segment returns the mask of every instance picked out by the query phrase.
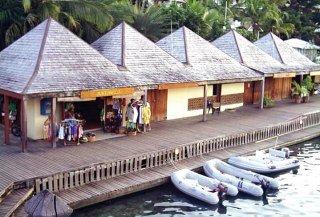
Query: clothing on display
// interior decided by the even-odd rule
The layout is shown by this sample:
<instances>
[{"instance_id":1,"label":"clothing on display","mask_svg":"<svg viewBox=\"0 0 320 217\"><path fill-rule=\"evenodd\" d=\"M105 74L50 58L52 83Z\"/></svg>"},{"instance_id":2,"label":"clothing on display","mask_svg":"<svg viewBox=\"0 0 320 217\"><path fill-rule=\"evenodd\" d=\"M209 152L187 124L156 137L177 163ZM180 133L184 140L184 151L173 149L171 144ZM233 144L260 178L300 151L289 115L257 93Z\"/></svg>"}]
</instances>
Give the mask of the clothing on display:
<instances>
[{"instance_id":1,"label":"clothing on display","mask_svg":"<svg viewBox=\"0 0 320 217\"><path fill-rule=\"evenodd\" d=\"M59 139L69 141L69 142L74 141L78 141L83 135L83 131L82 122L81 120L73 119L66 119L60 124L58 136Z\"/></svg>"}]
</instances>

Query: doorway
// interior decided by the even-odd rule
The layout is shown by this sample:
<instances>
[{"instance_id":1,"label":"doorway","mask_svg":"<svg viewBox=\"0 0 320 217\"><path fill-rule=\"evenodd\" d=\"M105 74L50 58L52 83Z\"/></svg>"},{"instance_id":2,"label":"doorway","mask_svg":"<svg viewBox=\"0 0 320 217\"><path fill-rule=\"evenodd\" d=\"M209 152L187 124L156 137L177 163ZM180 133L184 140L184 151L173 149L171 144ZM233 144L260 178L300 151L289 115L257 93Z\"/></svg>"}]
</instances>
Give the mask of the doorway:
<instances>
[{"instance_id":1,"label":"doorway","mask_svg":"<svg viewBox=\"0 0 320 217\"><path fill-rule=\"evenodd\" d=\"M167 102L168 90L166 89L164 90L148 90L148 95L147 97L151 107L151 121L153 122L162 121L167 119Z\"/></svg>"}]
</instances>

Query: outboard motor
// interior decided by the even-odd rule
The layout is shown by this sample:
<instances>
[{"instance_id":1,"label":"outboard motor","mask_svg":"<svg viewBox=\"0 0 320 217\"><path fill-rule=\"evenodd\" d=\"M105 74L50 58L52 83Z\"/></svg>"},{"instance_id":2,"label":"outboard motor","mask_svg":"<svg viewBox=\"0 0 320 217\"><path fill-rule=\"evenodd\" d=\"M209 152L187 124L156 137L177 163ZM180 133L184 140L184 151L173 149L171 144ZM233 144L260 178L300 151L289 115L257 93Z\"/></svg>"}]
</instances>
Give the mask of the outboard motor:
<instances>
[{"instance_id":1,"label":"outboard motor","mask_svg":"<svg viewBox=\"0 0 320 217\"><path fill-rule=\"evenodd\" d=\"M282 148L281 151L285 152L285 157L288 158L290 157L290 149L288 148Z\"/></svg>"},{"instance_id":2,"label":"outboard motor","mask_svg":"<svg viewBox=\"0 0 320 217\"><path fill-rule=\"evenodd\" d=\"M264 179L263 178L260 182L263 192L264 197L265 196L267 191L268 190L270 185L269 181L268 181Z\"/></svg>"},{"instance_id":3,"label":"outboard motor","mask_svg":"<svg viewBox=\"0 0 320 217\"><path fill-rule=\"evenodd\" d=\"M219 184L218 187L218 191L219 203L223 203L221 202L223 201L228 190L228 187L222 184Z\"/></svg>"}]
</instances>

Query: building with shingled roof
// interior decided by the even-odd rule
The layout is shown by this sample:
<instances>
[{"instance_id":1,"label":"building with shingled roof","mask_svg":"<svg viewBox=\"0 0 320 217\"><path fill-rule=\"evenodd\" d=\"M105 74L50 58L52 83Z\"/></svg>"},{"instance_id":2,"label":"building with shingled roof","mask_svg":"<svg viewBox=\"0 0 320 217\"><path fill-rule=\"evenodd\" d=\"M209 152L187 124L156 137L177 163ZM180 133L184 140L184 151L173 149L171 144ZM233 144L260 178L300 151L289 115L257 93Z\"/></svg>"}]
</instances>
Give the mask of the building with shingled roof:
<instances>
[{"instance_id":1,"label":"building with shingled roof","mask_svg":"<svg viewBox=\"0 0 320 217\"><path fill-rule=\"evenodd\" d=\"M169 101L167 104L168 96L168 91L182 87L193 87L198 86L195 82L201 81L201 79L187 67L155 44L136 30L126 23L123 22L105 34L96 41L92 43L92 46L100 52L104 56L109 59L121 69L126 71L142 83L149 86L148 94L148 101L150 102L153 116L152 117L152 121L159 121L169 119L171 119L170 110L166 110L170 103ZM157 85L153 89L151 85ZM175 112L181 112L177 108Z\"/></svg>"},{"instance_id":2,"label":"building with shingled roof","mask_svg":"<svg viewBox=\"0 0 320 217\"><path fill-rule=\"evenodd\" d=\"M221 107L221 111L228 109L233 109L243 105L244 91L244 82L258 81L259 83L262 78L260 74L242 65L215 47L207 41L186 27L182 27L171 34L160 40L156 44L190 68L195 72L197 77L208 84L208 97L211 101L220 103ZM197 92L190 89L169 90L168 95L168 103L173 100L172 108L168 107L169 113L171 109L173 114L176 107L180 107L179 111L187 111L201 109L202 107L202 94L200 88L196 95L186 94L183 93Z\"/></svg>"},{"instance_id":3,"label":"building with shingled roof","mask_svg":"<svg viewBox=\"0 0 320 217\"><path fill-rule=\"evenodd\" d=\"M263 95L271 98L275 100L279 100L290 97L291 93L291 83L296 74L291 68L281 63L266 53L244 37L235 31L231 30L211 43L227 54L242 64L264 75L265 77L264 87L262 87L257 83L247 83L245 86L245 95L251 95L255 96L259 95L261 89L265 90Z\"/></svg>"},{"instance_id":4,"label":"building with shingled roof","mask_svg":"<svg viewBox=\"0 0 320 217\"><path fill-rule=\"evenodd\" d=\"M261 38L253 43L262 50L267 53L275 59L291 68L291 69L297 73L297 77L296 80L301 81L303 77L303 75L310 74L317 83L320 83L320 65L313 62L305 56L285 42L277 36L270 32L270 33Z\"/></svg>"},{"instance_id":5,"label":"building with shingled roof","mask_svg":"<svg viewBox=\"0 0 320 217\"><path fill-rule=\"evenodd\" d=\"M17 118L20 122L22 138L22 149L25 150L26 146L27 138L36 139L42 138L44 122L48 119L48 115L51 115L52 123L55 118L57 122L62 118L60 114L64 111L66 103L61 101L76 100L90 106L100 104L99 95L131 93L133 88L142 84L129 74L119 70L115 64L108 60L88 44L53 19L49 18L34 28L12 44L0 52L0 94L3 94L4 104L3 109L5 114L4 118L5 132L5 144L9 144L9 112L9 104L15 105L15 110ZM99 125L99 113L98 108L94 108L98 113L94 115ZM21 118L19 115L21 111Z\"/></svg>"}]
</instances>

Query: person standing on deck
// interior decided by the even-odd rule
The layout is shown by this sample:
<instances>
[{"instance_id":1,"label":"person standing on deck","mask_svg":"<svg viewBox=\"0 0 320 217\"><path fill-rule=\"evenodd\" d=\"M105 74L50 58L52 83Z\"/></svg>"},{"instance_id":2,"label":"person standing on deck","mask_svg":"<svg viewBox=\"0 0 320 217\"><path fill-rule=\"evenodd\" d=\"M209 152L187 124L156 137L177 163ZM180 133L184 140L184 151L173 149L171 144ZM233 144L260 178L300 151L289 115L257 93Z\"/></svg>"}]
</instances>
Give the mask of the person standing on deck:
<instances>
[{"instance_id":1,"label":"person standing on deck","mask_svg":"<svg viewBox=\"0 0 320 217\"><path fill-rule=\"evenodd\" d=\"M136 130L136 125L138 117L138 112L135 104L135 100L133 99L131 99L130 104L129 102L128 107L126 115L128 121L127 126L128 133L130 130L131 132Z\"/></svg>"},{"instance_id":2,"label":"person standing on deck","mask_svg":"<svg viewBox=\"0 0 320 217\"><path fill-rule=\"evenodd\" d=\"M143 123L145 126L148 132L149 131L151 130L150 122L151 114L151 109L150 104L146 101L144 105L143 103L142 110L142 117ZM143 101L143 98L142 99Z\"/></svg>"}]
</instances>

